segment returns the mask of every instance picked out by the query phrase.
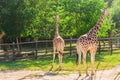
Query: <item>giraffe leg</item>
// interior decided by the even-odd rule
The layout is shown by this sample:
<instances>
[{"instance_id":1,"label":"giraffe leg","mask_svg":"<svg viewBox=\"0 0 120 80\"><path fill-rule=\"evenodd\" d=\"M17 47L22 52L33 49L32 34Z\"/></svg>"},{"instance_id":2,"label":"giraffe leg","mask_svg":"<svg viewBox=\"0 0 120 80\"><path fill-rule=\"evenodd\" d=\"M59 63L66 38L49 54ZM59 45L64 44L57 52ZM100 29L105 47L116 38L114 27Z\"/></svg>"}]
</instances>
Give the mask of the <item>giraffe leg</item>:
<instances>
[{"instance_id":1,"label":"giraffe leg","mask_svg":"<svg viewBox=\"0 0 120 80\"><path fill-rule=\"evenodd\" d=\"M81 52L77 53L78 58L77 63L78 61L78 64L79 76L81 76L81 69L80 71L81 67L80 69L81 57Z\"/></svg>"},{"instance_id":2,"label":"giraffe leg","mask_svg":"<svg viewBox=\"0 0 120 80\"><path fill-rule=\"evenodd\" d=\"M61 52L60 51L58 55L59 59L59 70L63 69L62 68L62 57L63 57Z\"/></svg>"},{"instance_id":3,"label":"giraffe leg","mask_svg":"<svg viewBox=\"0 0 120 80\"><path fill-rule=\"evenodd\" d=\"M51 65L50 71L53 69L55 57L56 49L54 46L53 58L52 63L52 67Z\"/></svg>"},{"instance_id":4,"label":"giraffe leg","mask_svg":"<svg viewBox=\"0 0 120 80\"><path fill-rule=\"evenodd\" d=\"M85 67L86 75L87 77L88 75L88 74L86 62L86 54L88 52L86 52L84 53L83 54L83 63Z\"/></svg>"},{"instance_id":5,"label":"giraffe leg","mask_svg":"<svg viewBox=\"0 0 120 80\"><path fill-rule=\"evenodd\" d=\"M62 68L62 60L63 54L61 52L60 56L61 54L61 70Z\"/></svg>"},{"instance_id":6,"label":"giraffe leg","mask_svg":"<svg viewBox=\"0 0 120 80\"><path fill-rule=\"evenodd\" d=\"M92 69L91 74L94 75L95 73L94 65L95 57L95 51L92 50L91 53L91 65Z\"/></svg>"},{"instance_id":7,"label":"giraffe leg","mask_svg":"<svg viewBox=\"0 0 120 80\"><path fill-rule=\"evenodd\" d=\"M98 47L94 47L94 48L90 50L91 56L91 69L92 67L91 74L92 80L96 80L96 76L94 66L95 56L97 48Z\"/></svg>"},{"instance_id":8,"label":"giraffe leg","mask_svg":"<svg viewBox=\"0 0 120 80\"><path fill-rule=\"evenodd\" d=\"M92 69L91 73L92 77L92 80L96 80L96 78L94 66L95 57L95 53L91 54L91 63Z\"/></svg>"}]
</instances>

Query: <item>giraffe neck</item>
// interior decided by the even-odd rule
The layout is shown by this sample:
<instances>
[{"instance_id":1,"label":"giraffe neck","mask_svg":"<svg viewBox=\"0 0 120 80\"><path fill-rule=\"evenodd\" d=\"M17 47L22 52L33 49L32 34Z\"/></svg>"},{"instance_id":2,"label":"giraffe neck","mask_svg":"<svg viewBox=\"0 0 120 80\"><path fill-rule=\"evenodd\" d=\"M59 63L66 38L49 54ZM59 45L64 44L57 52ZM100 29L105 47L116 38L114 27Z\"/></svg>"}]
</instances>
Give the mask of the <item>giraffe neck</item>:
<instances>
[{"instance_id":1,"label":"giraffe neck","mask_svg":"<svg viewBox=\"0 0 120 80\"><path fill-rule=\"evenodd\" d=\"M100 17L100 18L95 26L91 29L90 30L88 33L88 35L92 36L97 36L98 33L101 25L104 18L105 17L104 12L103 13ZM94 34L95 35L93 35L93 34Z\"/></svg>"},{"instance_id":2,"label":"giraffe neck","mask_svg":"<svg viewBox=\"0 0 120 80\"><path fill-rule=\"evenodd\" d=\"M56 28L55 37L58 37L59 35L58 26L58 22L56 22Z\"/></svg>"}]
</instances>

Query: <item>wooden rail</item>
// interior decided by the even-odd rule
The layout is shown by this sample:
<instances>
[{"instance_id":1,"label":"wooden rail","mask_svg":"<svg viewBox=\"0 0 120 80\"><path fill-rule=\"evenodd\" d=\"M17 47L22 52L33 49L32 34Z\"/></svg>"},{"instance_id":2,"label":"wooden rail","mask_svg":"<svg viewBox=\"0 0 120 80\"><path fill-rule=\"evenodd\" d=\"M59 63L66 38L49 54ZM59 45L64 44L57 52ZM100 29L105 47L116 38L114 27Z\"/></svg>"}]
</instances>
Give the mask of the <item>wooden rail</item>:
<instances>
[{"instance_id":1,"label":"wooden rail","mask_svg":"<svg viewBox=\"0 0 120 80\"><path fill-rule=\"evenodd\" d=\"M37 59L37 57L44 55L52 55L53 51L53 49L52 40L41 40L39 41L26 42L18 43L19 44L12 42L14 43L10 43L0 44L0 60L14 60L12 61L19 59L29 58L33 58ZM111 55L112 53L112 51L118 49L120 49L120 38L118 37L114 37L110 38L99 38L98 53L101 54L101 52L106 51L108 51ZM70 38L72 39L65 39L66 46L65 49L64 54L69 54L71 55L76 53L76 40L78 39L74 39ZM21 49L18 49L18 45L19 47Z\"/></svg>"}]
</instances>

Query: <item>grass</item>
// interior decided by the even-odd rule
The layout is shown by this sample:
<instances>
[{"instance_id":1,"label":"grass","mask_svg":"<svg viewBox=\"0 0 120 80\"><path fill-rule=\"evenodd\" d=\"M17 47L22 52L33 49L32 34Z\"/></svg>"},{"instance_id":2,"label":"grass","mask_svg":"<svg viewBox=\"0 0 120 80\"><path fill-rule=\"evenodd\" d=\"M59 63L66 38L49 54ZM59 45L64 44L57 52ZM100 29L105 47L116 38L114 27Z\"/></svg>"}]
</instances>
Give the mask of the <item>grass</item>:
<instances>
[{"instance_id":1,"label":"grass","mask_svg":"<svg viewBox=\"0 0 120 80\"><path fill-rule=\"evenodd\" d=\"M16 61L4 62L0 62L0 70L4 71L11 70L36 70L49 71L49 70L51 66L52 61L52 57L48 56L44 57L42 57L36 60L32 59L21 61ZM98 54L97 53L96 58L95 66L96 68L98 64L100 61L99 67L98 65L98 70L107 69L109 69L119 64L120 64L120 55L119 53L120 51L114 51L112 55L109 55L109 53L101 53L100 55ZM76 56L74 55L71 56L67 55L63 57L63 70L66 71L75 71L77 69L76 62L75 63L76 59ZM58 57L56 56L54 67L54 69L52 70L57 70L58 68ZM87 60L87 64L90 70L90 58L88 55ZM84 69L84 67L82 63L81 67L83 71Z\"/></svg>"}]
</instances>

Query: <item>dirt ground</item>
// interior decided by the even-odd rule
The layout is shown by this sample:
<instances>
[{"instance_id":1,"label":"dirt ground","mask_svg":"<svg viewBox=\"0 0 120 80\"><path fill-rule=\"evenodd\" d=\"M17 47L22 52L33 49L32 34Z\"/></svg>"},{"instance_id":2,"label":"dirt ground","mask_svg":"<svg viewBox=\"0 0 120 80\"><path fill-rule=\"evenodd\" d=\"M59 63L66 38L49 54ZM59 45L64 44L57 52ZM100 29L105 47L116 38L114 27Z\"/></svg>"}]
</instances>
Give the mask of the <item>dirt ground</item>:
<instances>
[{"instance_id":1,"label":"dirt ground","mask_svg":"<svg viewBox=\"0 0 120 80\"><path fill-rule=\"evenodd\" d=\"M70 72L69 74L65 74L61 73L63 74L58 74L57 70L56 72L50 72L36 71L32 71L20 70L18 71L5 71L7 72L3 71L0 71L0 80L92 80L92 78L93 77L89 76L86 77L84 73L83 75L79 77L77 73L75 72ZM117 65L117 66L109 70L97 71L96 74L95 80L120 80L120 65ZM63 72L65 71L60 71Z\"/></svg>"}]
</instances>

